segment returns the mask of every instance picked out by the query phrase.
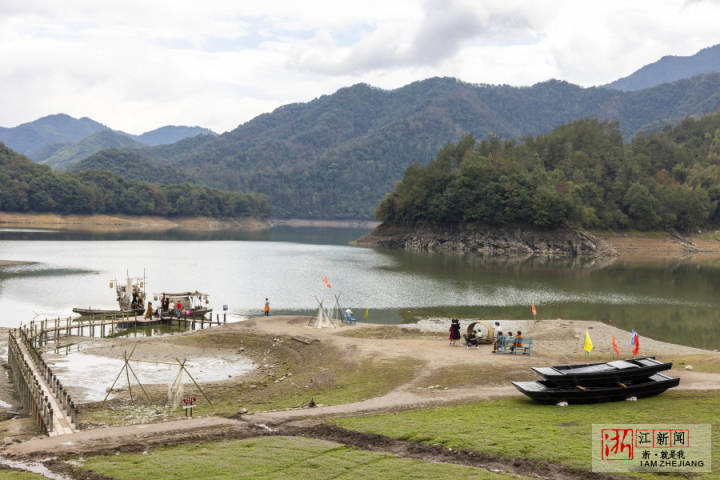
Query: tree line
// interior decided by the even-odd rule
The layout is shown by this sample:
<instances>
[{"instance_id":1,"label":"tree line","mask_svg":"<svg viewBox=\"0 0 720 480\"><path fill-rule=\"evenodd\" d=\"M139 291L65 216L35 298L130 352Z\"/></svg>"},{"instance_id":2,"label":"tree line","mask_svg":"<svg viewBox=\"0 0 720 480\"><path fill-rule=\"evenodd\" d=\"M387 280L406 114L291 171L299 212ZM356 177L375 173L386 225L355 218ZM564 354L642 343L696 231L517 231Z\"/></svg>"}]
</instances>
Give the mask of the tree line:
<instances>
[{"instance_id":1,"label":"tree line","mask_svg":"<svg viewBox=\"0 0 720 480\"><path fill-rule=\"evenodd\" d=\"M697 119L687 118L674 128L668 126L661 132L636 134L629 144L625 144L617 123L587 119L564 124L546 135L528 136L518 141L505 141L492 137L479 142L468 134L456 144L449 144L425 167L415 163L407 169L401 181L377 206L376 218L390 224L415 226L420 225L490 226L521 225L547 229L566 227L621 230L675 230L689 232L720 225L720 112Z\"/></svg>"},{"instance_id":2,"label":"tree line","mask_svg":"<svg viewBox=\"0 0 720 480\"><path fill-rule=\"evenodd\" d=\"M204 186L187 184L157 185L125 179L108 171L91 170L74 173L53 172L49 167L36 164L0 143L0 211L15 212L50 212L64 214L122 214L133 215L236 217L244 216L265 217L270 216L271 206L267 197L261 194L222 191Z\"/></svg>"}]
</instances>

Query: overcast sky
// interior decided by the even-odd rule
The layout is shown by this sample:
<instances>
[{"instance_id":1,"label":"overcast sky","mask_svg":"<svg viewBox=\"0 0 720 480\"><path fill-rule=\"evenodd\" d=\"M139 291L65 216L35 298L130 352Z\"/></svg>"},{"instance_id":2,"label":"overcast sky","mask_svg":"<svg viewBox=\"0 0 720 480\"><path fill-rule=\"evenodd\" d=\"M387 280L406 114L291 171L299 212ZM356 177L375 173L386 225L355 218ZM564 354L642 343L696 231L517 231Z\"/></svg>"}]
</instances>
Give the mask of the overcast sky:
<instances>
[{"instance_id":1,"label":"overcast sky","mask_svg":"<svg viewBox=\"0 0 720 480\"><path fill-rule=\"evenodd\" d=\"M93 0L0 0L0 126L12 126L52 113L87 116L115 128L136 134L168 124L202 125L223 132L286 103L303 102L359 82L390 89L433 76L452 76L471 83L529 85L555 77L585 86L608 83L666 55L690 55L705 47L720 43L720 0L494 0L474 1L452 0L277 1Z\"/></svg>"}]
</instances>

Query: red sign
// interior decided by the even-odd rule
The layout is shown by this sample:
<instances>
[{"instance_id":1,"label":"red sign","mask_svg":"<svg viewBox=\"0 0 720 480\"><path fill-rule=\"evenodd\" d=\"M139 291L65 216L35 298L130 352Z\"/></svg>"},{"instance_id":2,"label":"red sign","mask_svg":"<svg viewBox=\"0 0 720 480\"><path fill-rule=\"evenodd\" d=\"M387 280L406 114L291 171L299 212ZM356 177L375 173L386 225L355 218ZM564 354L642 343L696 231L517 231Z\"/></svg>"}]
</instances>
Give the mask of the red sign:
<instances>
[{"instance_id":1,"label":"red sign","mask_svg":"<svg viewBox=\"0 0 720 480\"><path fill-rule=\"evenodd\" d=\"M193 397L187 397L183 398L183 402L185 405L194 404L196 401L196 397L192 396Z\"/></svg>"}]
</instances>

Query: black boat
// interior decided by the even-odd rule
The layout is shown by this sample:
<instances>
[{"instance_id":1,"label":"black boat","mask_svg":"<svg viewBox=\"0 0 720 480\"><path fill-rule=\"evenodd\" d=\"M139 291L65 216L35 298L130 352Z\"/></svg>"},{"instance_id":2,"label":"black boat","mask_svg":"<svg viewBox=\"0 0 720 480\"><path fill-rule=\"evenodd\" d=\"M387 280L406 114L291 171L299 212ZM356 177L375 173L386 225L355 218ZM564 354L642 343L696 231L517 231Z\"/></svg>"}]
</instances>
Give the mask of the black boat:
<instances>
[{"instance_id":1,"label":"black boat","mask_svg":"<svg viewBox=\"0 0 720 480\"><path fill-rule=\"evenodd\" d=\"M543 376L547 381L556 386L573 386L580 385L585 387L603 385L616 382L626 383L641 379L646 379L658 372L671 369L672 362L663 363L652 357L643 357L643 358L588 364L564 365L549 367L532 367L533 370Z\"/></svg>"},{"instance_id":2,"label":"black boat","mask_svg":"<svg viewBox=\"0 0 720 480\"><path fill-rule=\"evenodd\" d=\"M558 386L547 380L530 382L511 382L521 392L537 402L547 404L555 404L563 401L570 404L593 403L624 400L631 397L641 398L656 395L679 384L679 378L673 378L657 373L646 378L632 380L627 383L617 382L600 386L593 386L587 387L579 385L573 386Z\"/></svg>"}]
</instances>

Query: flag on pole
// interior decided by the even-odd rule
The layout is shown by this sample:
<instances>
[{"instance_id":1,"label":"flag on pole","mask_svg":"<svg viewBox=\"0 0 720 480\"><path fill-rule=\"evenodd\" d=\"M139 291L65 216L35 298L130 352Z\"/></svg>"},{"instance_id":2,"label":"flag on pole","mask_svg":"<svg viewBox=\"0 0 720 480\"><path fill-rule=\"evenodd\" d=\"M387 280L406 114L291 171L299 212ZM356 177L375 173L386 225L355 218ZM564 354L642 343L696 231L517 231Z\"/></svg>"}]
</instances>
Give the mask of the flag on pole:
<instances>
[{"instance_id":1,"label":"flag on pole","mask_svg":"<svg viewBox=\"0 0 720 480\"><path fill-rule=\"evenodd\" d=\"M593 346L589 333L590 332L586 330L586 332L584 342L584 350L585 350L587 354L589 354L593 348Z\"/></svg>"},{"instance_id":2,"label":"flag on pole","mask_svg":"<svg viewBox=\"0 0 720 480\"><path fill-rule=\"evenodd\" d=\"M366 310L364 316L365 320L369 319L368 318L369 310L366 306Z\"/></svg>"},{"instance_id":3,"label":"flag on pole","mask_svg":"<svg viewBox=\"0 0 720 480\"><path fill-rule=\"evenodd\" d=\"M536 308L533 302L532 307L532 313L534 317L535 317L537 313L536 312Z\"/></svg>"},{"instance_id":4,"label":"flag on pole","mask_svg":"<svg viewBox=\"0 0 720 480\"><path fill-rule=\"evenodd\" d=\"M633 355L637 355L639 351L639 336L637 332L635 332L633 338L633 342L634 347L632 351Z\"/></svg>"},{"instance_id":5,"label":"flag on pole","mask_svg":"<svg viewBox=\"0 0 720 480\"><path fill-rule=\"evenodd\" d=\"M615 337L613 334L612 339L612 345L613 349L618 356L620 355L620 353L619 348Z\"/></svg>"}]
</instances>

